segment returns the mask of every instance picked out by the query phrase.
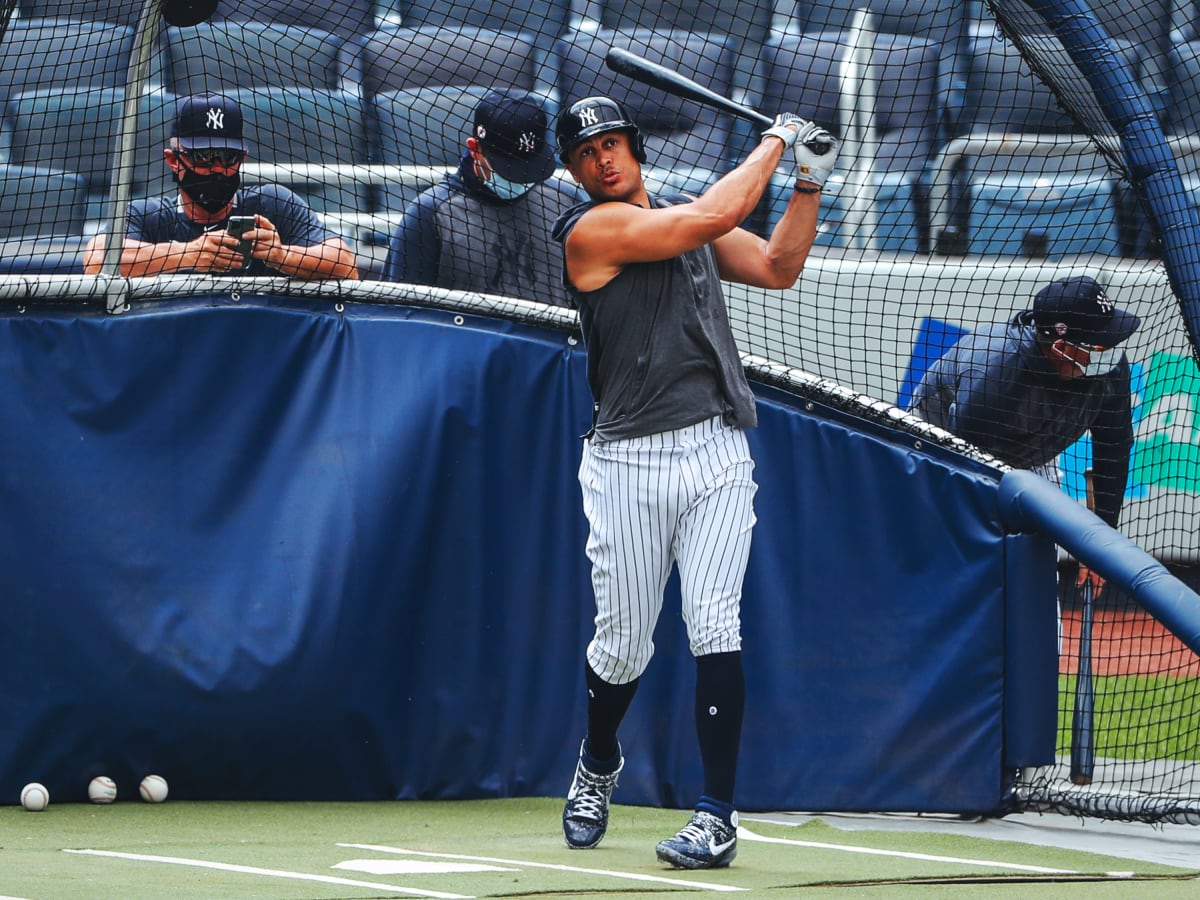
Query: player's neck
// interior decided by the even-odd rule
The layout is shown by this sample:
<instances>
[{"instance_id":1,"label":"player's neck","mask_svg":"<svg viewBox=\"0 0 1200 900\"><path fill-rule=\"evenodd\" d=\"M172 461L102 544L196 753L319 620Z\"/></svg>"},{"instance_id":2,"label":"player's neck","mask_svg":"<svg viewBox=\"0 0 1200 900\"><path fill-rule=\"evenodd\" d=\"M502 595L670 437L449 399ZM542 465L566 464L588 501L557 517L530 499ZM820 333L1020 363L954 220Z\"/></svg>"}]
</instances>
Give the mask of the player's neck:
<instances>
[{"instance_id":1,"label":"player's neck","mask_svg":"<svg viewBox=\"0 0 1200 900\"><path fill-rule=\"evenodd\" d=\"M186 192L181 191L179 195L180 206L187 218L199 225L210 225L224 221L232 211L234 205L232 201L221 209L215 212L211 212L205 209L188 196Z\"/></svg>"}]
</instances>

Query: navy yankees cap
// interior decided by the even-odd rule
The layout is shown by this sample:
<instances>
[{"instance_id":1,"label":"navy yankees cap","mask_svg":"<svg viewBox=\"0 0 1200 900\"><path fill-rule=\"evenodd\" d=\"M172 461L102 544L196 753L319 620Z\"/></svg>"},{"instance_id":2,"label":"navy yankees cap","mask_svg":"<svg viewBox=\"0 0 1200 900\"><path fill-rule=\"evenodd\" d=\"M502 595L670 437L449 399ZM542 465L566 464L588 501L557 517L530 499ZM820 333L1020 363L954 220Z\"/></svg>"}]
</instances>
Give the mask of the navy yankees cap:
<instances>
[{"instance_id":1,"label":"navy yankees cap","mask_svg":"<svg viewBox=\"0 0 1200 900\"><path fill-rule=\"evenodd\" d=\"M1134 314L1118 309L1108 296L1104 287L1089 276L1071 276L1058 279L1045 286L1035 295L1031 315L1034 324L1040 329L1051 329L1060 337L1070 343L1112 348L1127 338L1140 326L1140 318Z\"/></svg>"},{"instance_id":2,"label":"navy yankees cap","mask_svg":"<svg viewBox=\"0 0 1200 900\"><path fill-rule=\"evenodd\" d=\"M240 150L246 149L243 139L243 116L239 105L232 99L219 95L194 95L182 98L178 101L172 135L184 149L205 148L230 148Z\"/></svg>"},{"instance_id":3,"label":"navy yankees cap","mask_svg":"<svg viewBox=\"0 0 1200 900\"><path fill-rule=\"evenodd\" d=\"M522 92L494 90L484 96L475 107L473 135L482 145L488 160L502 178L522 184L529 184L543 181L553 173L556 164L548 140L548 120L542 103L537 96Z\"/></svg>"}]
</instances>

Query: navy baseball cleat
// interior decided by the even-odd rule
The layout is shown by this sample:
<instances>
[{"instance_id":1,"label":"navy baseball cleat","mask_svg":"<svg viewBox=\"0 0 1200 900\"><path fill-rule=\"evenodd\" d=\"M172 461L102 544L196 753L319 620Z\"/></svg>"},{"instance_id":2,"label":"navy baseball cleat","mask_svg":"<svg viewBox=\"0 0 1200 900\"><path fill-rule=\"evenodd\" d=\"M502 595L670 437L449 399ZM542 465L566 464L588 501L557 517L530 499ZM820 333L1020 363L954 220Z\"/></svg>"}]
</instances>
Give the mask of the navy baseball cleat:
<instances>
[{"instance_id":1,"label":"navy baseball cleat","mask_svg":"<svg viewBox=\"0 0 1200 900\"><path fill-rule=\"evenodd\" d=\"M569 848L576 849L587 849L596 847L605 836L609 813L609 802L624 763L623 756L619 760L616 770L609 774L599 774L589 771L584 764L581 754L567 798L562 817L564 837Z\"/></svg>"},{"instance_id":2,"label":"navy baseball cleat","mask_svg":"<svg viewBox=\"0 0 1200 900\"><path fill-rule=\"evenodd\" d=\"M661 841L657 846L657 858L676 868L691 869L727 867L737 854L737 812L733 813L732 822L728 823L719 817L703 810L697 810L687 825L674 837Z\"/></svg>"}]
</instances>

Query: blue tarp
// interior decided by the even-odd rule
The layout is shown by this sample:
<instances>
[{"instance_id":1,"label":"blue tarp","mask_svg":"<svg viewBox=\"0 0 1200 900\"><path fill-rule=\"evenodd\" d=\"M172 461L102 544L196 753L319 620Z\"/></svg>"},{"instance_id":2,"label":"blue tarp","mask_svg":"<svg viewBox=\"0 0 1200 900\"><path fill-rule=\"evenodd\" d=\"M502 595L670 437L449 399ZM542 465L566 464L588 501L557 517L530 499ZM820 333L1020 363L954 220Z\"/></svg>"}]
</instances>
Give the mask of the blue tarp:
<instances>
[{"instance_id":1,"label":"blue tarp","mask_svg":"<svg viewBox=\"0 0 1200 900\"><path fill-rule=\"evenodd\" d=\"M177 798L383 799L563 795L584 724L582 652L591 628L592 606L576 471L591 408L582 347L558 331L433 310L261 299L240 304L210 299L140 308L121 316L59 312L0 315L0 595L5 625L0 631L0 802L15 802L22 783L40 779L59 801L83 800L89 777L103 771L130 788L148 771L162 773ZM1004 714L1007 673L1027 651L1004 638L1007 596L1053 609L1053 564L1010 567L1011 544L1045 539L1006 535L997 515L996 472L769 387L757 386L761 425L750 434L761 490L743 613L749 699L738 790L743 809L991 811L1002 803L1006 770L1032 762L1006 751L1016 734L1024 756L1053 756L1054 727ZM691 703L693 677L673 578L652 661L621 735L628 761L618 801L688 807L701 788ZM1054 694L1053 678L1020 688Z\"/></svg>"}]
</instances>

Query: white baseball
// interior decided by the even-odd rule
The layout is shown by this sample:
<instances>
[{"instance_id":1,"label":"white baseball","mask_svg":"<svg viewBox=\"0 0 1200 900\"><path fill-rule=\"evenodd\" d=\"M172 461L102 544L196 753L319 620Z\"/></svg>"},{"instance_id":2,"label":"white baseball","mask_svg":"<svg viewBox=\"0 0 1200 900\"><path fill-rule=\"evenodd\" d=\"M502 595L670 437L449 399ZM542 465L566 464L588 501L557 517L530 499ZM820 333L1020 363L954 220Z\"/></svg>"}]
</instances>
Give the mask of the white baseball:
<instances>
[{"instance_id":1,"label":"white baseball","mask_svg":"<svg viewBox=\"0 0 1200 900\"><path fill-rule=\"evenodd\" d=\"M159 803L166 800L168 793L168 786L166 780L159 775L151 774L143 778L139 786L139 793L144 801L154 803Z\"/></svg>"},{"instance_id":2,"label":"white baseball","mask_svg":"<svg viewBox=\"0 0 1200 900\"><path fill-rule=\"evenodd\" d=\"M107 776L98 776L91 779L88 786L88 796L91 802L99 804L108 804L114 802L117 797L117 787L113 779Z\"/></svg>"},{"instance_id":3,"label":"white baseball","mask_svg":"<svg viewBox=\"0 0 1200 900\"><path fill-rule=\"evenodd\" d=\"M22 790L20 796L21 805L27 810L35 812L45 810L49 804L49 792L42 784L34 782L26 785Z\"/></svg>"}]
</instances>

